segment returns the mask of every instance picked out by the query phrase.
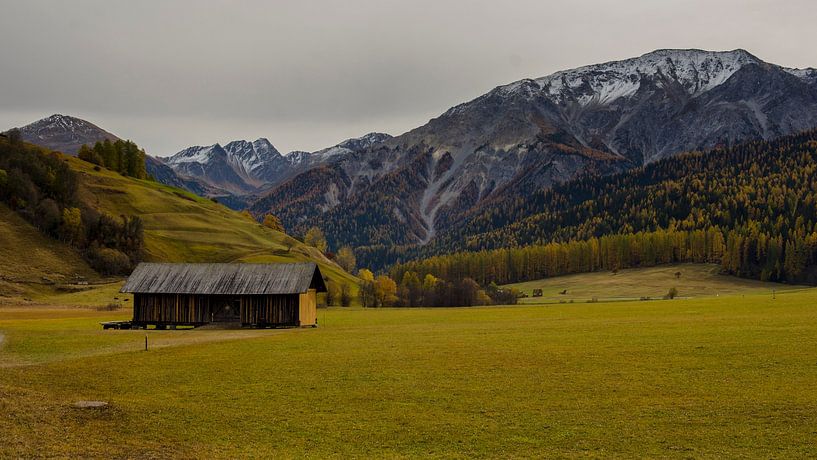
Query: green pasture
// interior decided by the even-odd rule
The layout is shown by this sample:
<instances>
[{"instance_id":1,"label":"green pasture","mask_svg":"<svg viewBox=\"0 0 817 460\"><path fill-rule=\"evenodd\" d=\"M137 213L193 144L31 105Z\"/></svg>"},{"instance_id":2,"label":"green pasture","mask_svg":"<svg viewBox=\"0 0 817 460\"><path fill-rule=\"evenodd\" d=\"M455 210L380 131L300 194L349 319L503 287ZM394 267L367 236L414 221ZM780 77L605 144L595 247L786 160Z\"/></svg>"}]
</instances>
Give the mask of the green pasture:
<instances>
[{"instance_id":1,"label":"green pasture","mask_svg":"<svg viewBox=\"0 0 817 460\"><path fill-rule=\"evenodd\" d=\"M667 301L633 301L448 309L333 309L320 311L318 329L148 331L151 351L144 351L145 331L102 331L99 320L127 318L130 311L108 312L85 308L0 308L0 330L5 336L0 352L0 457L201 457L205 458L324 457L620 457L681 458L720 457L799 458L817 456L817 289L788 292L737 294ZM75 409L71 404L81 400L109 401L107 409Z\"/></svg>"},{"instance_id":2,"label":"green pasture","mask_svg":"<svg viewBox=\"0 0 817 460\"><path fill-rule=\"evenodd\" d=\"M678 292L679 297L690 298L761 294L770 296L775 292L806 289L804 287L758 281L720 274L720 266L712 264L674 264L645 268L624 269L614 273L609 271L562 276L506 285L515 288L530 297L519 300L524 304L583 302L595 300L614 301L620 300L661 299L674 287ZM542 289L542 297L532 297L534 289Z\"/></svg>"}]
</instances>

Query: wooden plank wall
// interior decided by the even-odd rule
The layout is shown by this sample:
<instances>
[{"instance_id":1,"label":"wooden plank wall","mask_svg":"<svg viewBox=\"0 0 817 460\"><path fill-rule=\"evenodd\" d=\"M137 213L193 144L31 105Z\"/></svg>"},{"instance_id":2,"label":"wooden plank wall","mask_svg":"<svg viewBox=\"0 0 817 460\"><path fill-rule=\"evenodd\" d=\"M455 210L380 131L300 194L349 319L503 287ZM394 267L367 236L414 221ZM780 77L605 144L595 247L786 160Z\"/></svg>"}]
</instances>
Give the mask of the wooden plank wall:
<instances>
[{"instance_id":1,"label":"wooden plank wall","mask_svg":"<svg viewBox=\"0 0 817 460\"><path fill-rule=\"evenodd\" d=\"M308 292L299 295L299 326L312 326L317 324L317 294L315 289L309 289Z\"/></svg>"},{"instance_id":2,"label":"wooden plank wall","mask_svg":"<svg viewBox=\"0 0 817 460\"><path fill-rule=\"evenodd\" d=\"M225 302L231 302L237 297L181 294L134 294L134 322L148 324L203 324L211 322L212 314L217 308L221 308ZM314 290L310 290L311 296L307 294L269 295L240 296L240 322L245 325L268 326L295 326L299 325L301 299L306 296L308 305L314 313L307 313L308 317L316 317ZM311 324L315 323L313 318Z\"/></svg>"},{"instance_id":3,"label":"wooden plank wall","mask_svg":"<svg viewBox=\"0 0 817 460\"><path fill-rule=\"evenodd\" d=\"M288 295L269 295L245 296L241 298L241 323L248 325L266 326L281 325L298 325L298 304L299 299L297 294L292 294Z\"/></svg>"},{"instance_id":4,"label":"wooden plank wall","mask_svg":"<svg viewBox=\"0 0 817 460\"><path fill-rule=\"evenodd\" d=\"M141 323L192 324L197 324L210 322L210 316L212 300L211 296L199 295L171 294L135 294L134 299L134 321Z\"/></svg>"}]
</instances>

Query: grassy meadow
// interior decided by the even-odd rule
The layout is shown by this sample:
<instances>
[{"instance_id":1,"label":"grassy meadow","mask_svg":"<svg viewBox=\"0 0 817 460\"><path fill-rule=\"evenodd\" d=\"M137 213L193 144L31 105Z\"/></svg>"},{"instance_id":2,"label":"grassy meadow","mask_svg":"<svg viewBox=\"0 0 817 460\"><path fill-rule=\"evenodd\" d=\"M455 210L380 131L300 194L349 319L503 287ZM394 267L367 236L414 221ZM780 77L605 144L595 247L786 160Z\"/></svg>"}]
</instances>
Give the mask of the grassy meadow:
<instances>
[{"instance_id":1,"label":"grassy meadow","mask_svg":"<svg viewBox=\"0 0 817 460\"><path fill-rule=\"evenodd\" d=\"M642 298L659 299L663 298L671 288L676 287L679 297L688 298L727 296L755 293L768 293L807 289L803 286L789 285L738 278L720 274L720 266L712 264L693 264L675 264L644 268L625 269L614 273L607 271L563 276L506 285L531 296L533 289L542 289L543 293L542 297L531 297L520 299L520 303L531 304L570 302L585 302L593 299L609 301L638 300Z\"/></svg>"},{"instance_id":2,"label":"grassy meadow","mask_svg":"<svg viewBox=\"0 0 817 460\"><path fill-rule=\"evenodd\" d=\"M143 352L145 331L102 331L99 320L128 318L130 311L102 312L87 308L0 308L0 330L5 337L0 352L0 457L62 456L101 457L525 457L814 457L817 446L817 289L770 293L755 291L706 298L447 309L333 309L319 311L319 329L216 331L212 330L148 331L152 350ZM71 405L78 400L110 401L107 409L75 409Z\"/></svg>"}]
</instances>

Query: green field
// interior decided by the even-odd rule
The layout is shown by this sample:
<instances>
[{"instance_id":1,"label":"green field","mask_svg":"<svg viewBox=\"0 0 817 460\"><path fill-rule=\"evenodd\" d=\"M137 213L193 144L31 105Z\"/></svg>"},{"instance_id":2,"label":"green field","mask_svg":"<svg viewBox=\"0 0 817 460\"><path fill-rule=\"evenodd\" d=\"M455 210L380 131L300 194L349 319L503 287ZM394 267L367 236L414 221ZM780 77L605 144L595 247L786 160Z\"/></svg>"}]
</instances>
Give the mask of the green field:
<instances>
[{"instance_id":1,"label":"green field","mask_svg":"<svg viewBox=\"0 0 817 460\"><path fill-rule=\"evenodd\" d=\"M143 352L145 331L102 331L99 320L129 317L129 311L101 312L90 309L0 308L0 330L6 336L0 354L0 457L64 456L73 457L489 457L815 457L817 451L817 289L771 294L760 291L714 298L449 309L334 309L319 312L320 328L265 331L148 331L153 350ZM71 404L80 400L103 400L112 403L106 410L74 409Z\"/></svg>"},{"instance_id":2,"label":"green field","mask_svg":"<svg viewBox=\"0 0 817 460\"><path fill-rule=\"evenodd\" d=\"M537 288L543 290L543 296L520 299L520 303L536 304L545 303L586 302L593 299L609 301L626 300L638 300L642 298L659 299L663 298L673 286L677 289L679 297L690 298L757 293L769 293L804 289L804 286L793 286L739 278L720 274L720 266L711 264L675 264L653 267L621 270L616 273L602 272L569 275L507 285L517 289L528 296L532 296L532 291Z\"/></svg>"}]
</instances>

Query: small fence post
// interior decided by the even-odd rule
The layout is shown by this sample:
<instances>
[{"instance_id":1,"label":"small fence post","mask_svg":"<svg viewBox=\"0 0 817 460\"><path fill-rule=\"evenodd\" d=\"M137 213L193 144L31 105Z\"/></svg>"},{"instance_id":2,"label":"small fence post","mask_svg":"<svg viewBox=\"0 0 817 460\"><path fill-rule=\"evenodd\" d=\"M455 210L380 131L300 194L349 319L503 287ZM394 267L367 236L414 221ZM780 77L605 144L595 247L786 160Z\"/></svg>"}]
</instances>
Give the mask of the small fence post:
<instances>
[{"instance_id":1,"label":"small fence post","mask_svg":"<svg viewBox=\"0 0 817 460\"><path fill-rule=\"evenodd\" d=\"M145 351L148 351L148 335L146 332L145 337Z\"/></svg>"}]
</instances>

